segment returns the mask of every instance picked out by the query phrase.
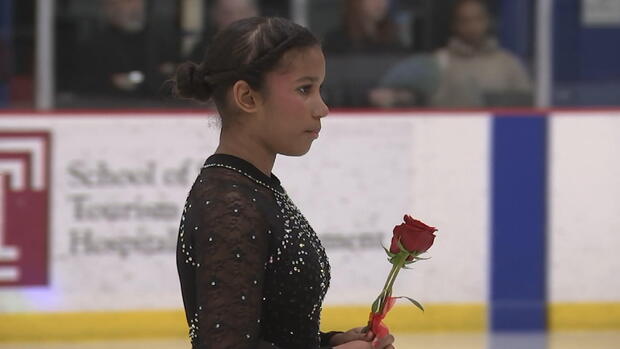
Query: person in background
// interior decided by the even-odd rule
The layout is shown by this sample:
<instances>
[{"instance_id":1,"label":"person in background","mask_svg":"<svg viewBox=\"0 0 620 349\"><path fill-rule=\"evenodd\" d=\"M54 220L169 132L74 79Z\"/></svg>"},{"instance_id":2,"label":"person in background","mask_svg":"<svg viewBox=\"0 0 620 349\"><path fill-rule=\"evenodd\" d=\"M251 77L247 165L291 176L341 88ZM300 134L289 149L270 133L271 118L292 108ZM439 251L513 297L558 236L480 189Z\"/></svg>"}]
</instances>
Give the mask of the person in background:
<instances>
[{"instance_id":1,"label":"person in background","mask_svg":"<svg viewBox=\"0 0 620 349\"><path fill-rule=\"evenodd\" d=\"M255 17L260 15L260 11L256 0L216 0L209 11L209 22L207 28L202 34L202 38L187 58L193 61L200 61L204 58L205 50L214 35L230 24L238 20L251 17Z\"/></svg>"},{"instance_id":2,"label":"person in background","mask_svg":"<svg viewBox=\"0 0 620 349\"><path fill-rule=\"evenodd\" d=\"M8 84L9 80L9 54L7 46L2 38L0 36L0 99L2 99L2 91L3 85ZM0 104L3 102L0 100Z\"/></svg>"},{"instance_id":3,"label":"person in background","mask_svg":"<svg viewBox=\"0 0 620 349\"><path fill-rule=\"evenodd\" d=\"M349 53L393 53L403 52L405 48L399 37L397 27L389 15L390 0L345 0L344 4L343 21L341 26L327 33L324 38L324 50L328 53L334 53L338 54Z\"/></svg>"},{"instance_id":4,"label":"person in background","mask_svg":"<svg viewBox=\"0 0 620 349\"><path fill-rule=\"evenodd\" d=\"M135 98L151 98L156 96L162 85L175 71L178 51L173 39L163 33L156 33L154 26L149 26L147 22L146 0L101 0L104 27L98 36L91 41L90 47L85 48L80 70L81 80L80 92L120 98L126 97Z\"/></svg>"},{"instance_id":5,"label":"person in background","mask_svg":"<svg viewBox=\"0 0 620 349\"><path fill-rule=\"evenodd\" d=\"M532 96L532 84L524 67L514 55L499 46L495 37L490 34L490 13L482 0L459 0L453 9L453 35L446 46L432 55L414 55L396 66L384 76L378 87L370 92L369 99L374 106L385 107L425 105L426 106L459 108L501 106L531 106Z\"/></svg>"}]
</instances>

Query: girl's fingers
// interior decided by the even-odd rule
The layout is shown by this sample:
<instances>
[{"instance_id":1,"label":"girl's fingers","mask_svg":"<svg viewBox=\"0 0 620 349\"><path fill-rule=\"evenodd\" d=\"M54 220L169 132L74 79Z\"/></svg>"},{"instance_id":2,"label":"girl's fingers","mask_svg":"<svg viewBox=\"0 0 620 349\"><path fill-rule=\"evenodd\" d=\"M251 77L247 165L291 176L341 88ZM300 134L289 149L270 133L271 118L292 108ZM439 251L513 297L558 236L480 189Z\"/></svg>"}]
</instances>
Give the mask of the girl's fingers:
<instances>
[{"instance_id":1,"label":"girl's fingers","mask_svg":"<svg viewBox=\"0 0 620 349\"><path fill-rule=\"evenodd\" d=\"M366 333L366 331L364 331L365 327L356 327L358 328L354 328L349 331L357 334L362 334L362 335Z\"/></svg>"},{"instance_id":2,"label":"girl's fingers","mask_svg":"<svg viewBox=\"0 0 620 349\"><path fill-rule=\"evenodd\" d=\"M394 342L395 338L391 334L384 337L379 340L375 347L377 348L390 349L390 348Z\"/></svg>"}]
</instances>

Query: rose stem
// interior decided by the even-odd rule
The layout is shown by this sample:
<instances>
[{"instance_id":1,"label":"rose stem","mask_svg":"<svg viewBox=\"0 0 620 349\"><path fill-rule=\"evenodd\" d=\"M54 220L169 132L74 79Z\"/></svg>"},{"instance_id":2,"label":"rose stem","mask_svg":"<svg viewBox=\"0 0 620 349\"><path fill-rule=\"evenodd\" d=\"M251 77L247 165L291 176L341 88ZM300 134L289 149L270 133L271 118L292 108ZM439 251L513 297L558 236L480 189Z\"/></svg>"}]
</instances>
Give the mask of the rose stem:
<instances>
[{"instance_id":1,"label":"rose stem","mask_svg":"<svg viewBox=\"0 0 620 349\"><path fill-rule=\"evenodd\" d=\"M389 274L381 294L382 295L382 299L380 303L379 313L382 313L383 309L384 309L388 294L391 295L391 290L397 276L400 270L403 267L407 257L404 253L400 253L397 257L397 263L393 264L393 266Z\"/></svg>"}]
</instances>

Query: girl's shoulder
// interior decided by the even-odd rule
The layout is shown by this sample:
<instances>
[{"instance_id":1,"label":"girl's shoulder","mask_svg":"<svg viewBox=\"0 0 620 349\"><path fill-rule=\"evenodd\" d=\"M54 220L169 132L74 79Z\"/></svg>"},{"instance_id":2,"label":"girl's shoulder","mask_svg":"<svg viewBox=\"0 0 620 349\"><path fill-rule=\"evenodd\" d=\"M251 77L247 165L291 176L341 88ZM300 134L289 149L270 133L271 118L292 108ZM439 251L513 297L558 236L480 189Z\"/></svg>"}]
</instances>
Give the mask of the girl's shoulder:
<instances>
[{"instance_id":1,"label":"girl's shoulder","mask_svg":"<svg viewBox=\"0 0 620 349\"><path fill-rule=\"evenodd\" d=\"M229 210L245 211L246 213L255 212L260 215L265 212L265 208L275 205L275 199L272 191L267 187L263 186L242 174L235 171L219 167L211 167L202 169L189 192L188 199L191 202L205 208L212 212L216 210L220 213L226 213L225 210Z\"/></svg>"}]
</instances>

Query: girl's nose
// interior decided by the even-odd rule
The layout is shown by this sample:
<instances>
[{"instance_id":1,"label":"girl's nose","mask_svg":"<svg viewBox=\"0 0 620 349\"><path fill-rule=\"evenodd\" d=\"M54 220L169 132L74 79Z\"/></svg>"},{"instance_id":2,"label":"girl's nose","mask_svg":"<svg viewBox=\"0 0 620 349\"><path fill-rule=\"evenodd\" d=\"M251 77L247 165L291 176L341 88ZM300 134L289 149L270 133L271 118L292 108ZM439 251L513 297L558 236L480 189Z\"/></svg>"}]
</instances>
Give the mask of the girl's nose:
<instances>
[{"instance_id":1,"label":"girl's nose","mask_svg":"<svg viewBox=\"0 0 620 349\"><path fill-rule=\"evenodd\" d=\"M318 100L320 101L318 106L317 107L314 112L314 116L320 118L322 118L328 115L329 111L329 108L325 103L322 97Z\"/></svg>"}]
</instances>

